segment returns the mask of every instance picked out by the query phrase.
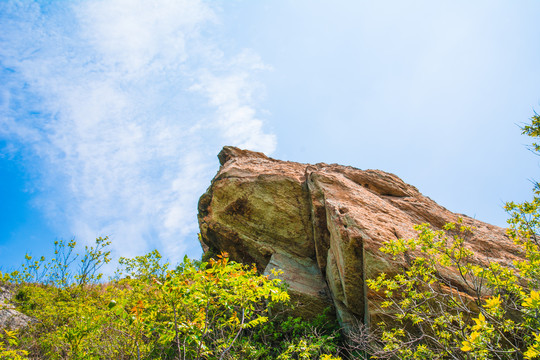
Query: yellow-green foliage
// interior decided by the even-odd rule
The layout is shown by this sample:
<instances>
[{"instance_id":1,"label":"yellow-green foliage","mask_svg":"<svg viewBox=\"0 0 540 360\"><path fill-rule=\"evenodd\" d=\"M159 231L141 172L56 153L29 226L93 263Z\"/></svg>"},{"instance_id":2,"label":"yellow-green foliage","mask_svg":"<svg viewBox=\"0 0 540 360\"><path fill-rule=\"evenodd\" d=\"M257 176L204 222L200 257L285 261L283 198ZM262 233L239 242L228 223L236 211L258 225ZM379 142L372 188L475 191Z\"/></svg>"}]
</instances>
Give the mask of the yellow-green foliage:
<instances>
[{"instance_id":1,"label":"yellow-green foliage","mask_svg":"<svg viewBox=\"0 0 540 360\"><path fill-rule=\"evenodd\" d=\"M17 348L19 346L19 342L16 331L11 331L4 329L0 334L0 359L21 360L27 360L28 352Z\"/></svg>"},{"instance_id":2,"label":"yellow-green foliage","mask_svg":"<svg viewBox=\"0 0 540 360\"><path fill-rule=\"evenodd\" d=\"M312 325L297 319L280 320L280 325L268 323L272 312L277 312L289 304L289 296L279 279L259 275L254 266L247 266L229 261L227 254L221 254L207 263L186 259L174 269L169 269L169 263L162 264L159 252L155 251L132 259L121 258L115 281L97 284L98 274L84 270L88 275L83 282L80 273L73 275L67 270L58 275L58 269L68 269L62 266L45 273L38 272L45 260L29 264L20 272L3 277L3 281L11 280L18 283L15 298L19 310L39 320L22 332L18 338L14 332L6 332L0 343L0 359L22 359L28 355L48 359L274 359L282 354L288 359L318 359L328 350L335 354L338 348L332 342L335 336L321 333L320 338L310 333ZM85 268L97 268L104 256L93 256ZM289 328L287 324L294 324L295 335ZM68 253L75 247L67 243ZM63 243L56 251L61 254ZM264 333L271 328L271 334Z\"/></svg>"},{"instance_id":3,"label":"yellow-green foliage","mask_svg":"<svg viewBox=\"0 0 540 360\"><path fill-rule=\"evenodd\" d=\"M193 359L202 358L206 359L219 358L229 351L244 330L256 327L268 320L268 308L275 304L288 302L288 295L279 284L279 280L257 275L255 268L229 262L227 256L220 256L219 260L197 265L186 258L178 269L165 271L160 274L145 273L144 263L139 269L144 275L118 280L110 283L81 286L77 284L65 287L35 283L25 283L20 286L15 299L21 303L21 310L40 321L29 330L33 339L26 338L32 351L41 354L50 359L84 359L171 358L179 354L182 358ZM153 252L143 259L150 260L159 253Z\"/></svg>"},{"instance_id":4,"label":"yellow-green foliage","mask_svg":"<svg viewBox=\"0 0 540 360\"><path fill-rule=\"evenodd\" d=\"M531 322L534 318L525 304L532 279L525 278L526 274L511 267L506 268L494 263L476 264L473 252L464 247L465 239L473 230L459 222L446 224L443 230L435 231L427 224L415 226L418 236L412 239L390 240L381 250L394 256L415 251L415 257L406 271L390 278L384 274L367 283L372 289L383 293L386 298L381 305L393 320L387 323L381 323L382 332L379 340L380 348L372 350L374 355L382 358L390 356L403 359L499 359L512 359L528 350L528 345L540 328ZM450 273L451 268L465 287L459 289L442 275Z\"/></svg>"},{"instance_id":5,"label":"yellow-green foliage","mask_svg":"<svg viewBox=\"0 0 540 360\"><path fill-rule=\"evenodd\" d=\"M380 322L380 334L370 334L371 345L364 345L374 358L417 359L535 359L540 357L540 238L540 188L537 182L532 201L519 204L511 202L504 207L510 214L508 235L524 249L525 259L506 266L494 263L479 264L475 259L475 254L465 246L466 239L474 230L460 222L446 224L443 230L433 230L428 223L415 226L417 237L410 239L391 239L380 250L395 256L415 252L410 267L401 273L390 277L385 274L367 282L370 288L382 294L385 299L381 304L390 320ZM540 137L540 117L535 114L530 125L523 127L523 133L536 138ZM443 276L451 270L460 277L460 282L464 288L456 288L456 283ZM534 142L533 149L538 152L540 146Z\"/></svg>"}]
</instances>

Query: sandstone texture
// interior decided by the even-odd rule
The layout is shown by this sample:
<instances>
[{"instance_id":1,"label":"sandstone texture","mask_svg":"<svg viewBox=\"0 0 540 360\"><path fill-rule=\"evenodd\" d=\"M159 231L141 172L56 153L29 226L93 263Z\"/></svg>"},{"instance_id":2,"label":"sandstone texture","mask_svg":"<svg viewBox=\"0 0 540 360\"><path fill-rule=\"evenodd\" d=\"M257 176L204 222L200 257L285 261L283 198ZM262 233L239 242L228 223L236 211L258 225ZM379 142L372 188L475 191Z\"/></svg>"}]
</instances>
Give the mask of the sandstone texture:
<instances>
[{"instance_id":1,"label":"sandstone texture","mask_svg":"<svg viewBox=\"0 0 540 360\"><path fill-rule=\"evenodd\" d=\"M200 198L198 216L203 249L213 253L228 252L232 260L256 265L261 272L269 274L271 268L282 269L282 277L289 285L289 291L298 304L298 315L311 316L320 313L326 308L332 308L343 327L358 319L367 324L378 316L379 296L371 292L366 285L366 280L384 272L389 274L396 273L408 265L408 258L393 260L378 249L389 239L414 237L413 224L430 223L435 228L440 228L447 222L456 222L460 216L466 224L476 228L473 238L467 240L466 246L475 251L479 263L493 261L509 264L523 255L506 235L504 229L449 211L422 194L414 187L405 183L395 175L377 170L360 170L353 167L321 163L313 165L276 160L259 153L225 146L218 156L221 166L205 194ZM444 275L459 287L460 278L451 272Z\"/></svg>"}]
</instances>

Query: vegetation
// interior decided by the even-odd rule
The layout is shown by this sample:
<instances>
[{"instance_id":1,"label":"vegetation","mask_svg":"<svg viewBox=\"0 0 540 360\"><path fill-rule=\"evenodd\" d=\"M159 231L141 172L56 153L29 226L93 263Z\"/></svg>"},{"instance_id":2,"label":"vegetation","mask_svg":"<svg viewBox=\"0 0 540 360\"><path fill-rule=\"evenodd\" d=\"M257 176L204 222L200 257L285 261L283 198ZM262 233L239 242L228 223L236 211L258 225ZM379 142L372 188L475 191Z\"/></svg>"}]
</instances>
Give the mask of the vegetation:
<instances>
[{"instance_id":1,"label":"vegetation","mask_svg":"<svg viewBox=\"0 0 540 360\"><path fill-rule=\"evenodd\" d=\"M4 329L0 336L0 359L321 359L325 360L358 359L540 359L540 185L536 183L533 201L518 204L511 202L505 206L510 216L508 235L523 249L524 259L505 266L495 263L480 263L466 244L474 229L461 222L447 224L439 231L426 224L416 225L417 237L410 239L390 239L380 250L395 257L414 252L409 268L395 275L382 274L368 283L369 287L383 296L384 320L370 328L360 325L342 334L322 316L309 322L285 315L291 306L285 285L277 278L259 275L255 268L229 261L227 254L221 254L205 262L186 259L174 268L164 262L157 251L133 259L121 258L114 279L104 283L99 271L110 259L108 238L97 238L94 246L86 247L82 256L75 254L76 242L55 242L55 256L48 263L44 257L36 260L28 256L20 272L1 274L0 283L15 288L18 309L38 320L18 333ZM522 132L536 139L540 138L540 117L536 114ZM445 276L450 270L459 275L462 287L458 287ZM532 150L540 154L540 145L534 142Z\"/></svg>"},{"instance_id":2,"label":"vegetation","mask_svg":"<svg viewBox=\"0 0 540 360\"><path fill-rule=\"evenodd\" d=\"M505 266L497 263L480 263L473 252L466 246L467 240L474 230L460 222L446 224L442 230L434 230L427 224L416 225L417 237L412 239L390 239L380 250L396 257L408 253L415 253L410 267L401 273L390 277L383 273L368 282L370 288L383 294L384 300L382 305L389 320L380 323L363 337L358 335L363 332L358 330L350 335L351 347L380 359L534 359L540 357L540 237L540 186L536 182L533 201L520 204L509 202L505 207L510 216L508 234L523 249L524 259ZM540 135L540 116L534 115L531 124L523 127L523 133L538 139ZM464 287L459 288L444 275L452 270L459 276ZM532 149L539 154L540 146L534 142Z\"/></svg>"},{"instance_id":3,"label":"vegetation","mask_svg":"<svg viewBox=\"0 0 540 360\"><path fill-rule=\"evenodd\" d=\"M290 306L289 296L278 278L258 275L256 268L228 261L227 254L221 254L207 262L193 261L187 258L172 270L157 251L133 259L121 258L114 280L100 284L101 275L96 270L109 261L108 238L97 238L95 246L86 248L83 257L74 254L75 241L56 243L55 257L48 263L43 257L35 261L28 255L22 271L3 275L2 282L18 284L15 299L19 310L38 320L19 334L6 330L0 340L0 359L238 359L338 359L329 355L338 352L336 344L339 334L321 319L308 322L285 316L283 310ZM79 259L79 267L73 267L75 259Z\"/></svg>"}]
</instances>

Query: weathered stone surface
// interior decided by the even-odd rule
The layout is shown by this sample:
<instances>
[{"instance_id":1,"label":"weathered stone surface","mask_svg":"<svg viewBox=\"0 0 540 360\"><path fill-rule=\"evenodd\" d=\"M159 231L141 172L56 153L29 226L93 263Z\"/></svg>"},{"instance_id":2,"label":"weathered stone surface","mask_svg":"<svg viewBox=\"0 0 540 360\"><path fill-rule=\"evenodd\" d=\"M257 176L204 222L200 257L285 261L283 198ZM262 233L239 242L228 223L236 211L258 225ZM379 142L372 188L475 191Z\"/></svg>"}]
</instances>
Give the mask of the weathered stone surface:
<instances>
[{"instance_id":1,"label":"weathered stone surface","mask_svg":"<svg viewBox=\"0 0 540 360\"><path fill-rule=\"evenodd\" d=\"M333 303L324 278L316 262L310 258L293 256L288 254L274 253L265 269L264 274L273 277L272 270L277 270L287 269L279 277L289 285L288 291L292 299L294 299L296 308L295 312L296 316L311 317L315 314L322 314L326 308L333 308Z\"/></svg>"},{"instance_id":2,"label":"weathered stone surface","mask_svg":"<svg viewBox=\"0 0 540 360\"><path fill-rule=\"evenodd\" d=\"M465 244L477 253L477 262L495 261L506 264L522 256L519 249L506 237L504 229L462 215L454 214L423 195L415 187L405 183L395 175L377 170L361 170L347 166L320 164L311 165L275 160L263 154L226 146L218 156L221 167L207 191L199 200L199 220L203 249L214 252L227 251L235 262L255 263L261 272L269 272L271 268L281 268L285 273L281 276L289 283L292 295L303 305L299 311L305 314L317 314L325 306L333 304L340 322L345 325L355 318L370 323L370 318L377 317L378 296L367 289L366 280L384 272L392 274L407 266L407 258L393 260L378 250L385 241L392 238L414 237L413 225L427 222L438 228L461 217L466 224L475 226L475 235ZM444 275L459 287L460 278L451 272Z\"/></svg>"},{"instance_id":3,"label":"weathered stone surface","mask_svg":"<svg viewBox=\"0 0 540 360\"><path fill-rule=\"evenodd\" d=\"M12 291L6 287L0 285L0 329L6 328L10 329L15 330L23 328L27 326L31 323L36 320L16 310L14 305L10 303L13 296Z\"/></svg>"}]
</instances>

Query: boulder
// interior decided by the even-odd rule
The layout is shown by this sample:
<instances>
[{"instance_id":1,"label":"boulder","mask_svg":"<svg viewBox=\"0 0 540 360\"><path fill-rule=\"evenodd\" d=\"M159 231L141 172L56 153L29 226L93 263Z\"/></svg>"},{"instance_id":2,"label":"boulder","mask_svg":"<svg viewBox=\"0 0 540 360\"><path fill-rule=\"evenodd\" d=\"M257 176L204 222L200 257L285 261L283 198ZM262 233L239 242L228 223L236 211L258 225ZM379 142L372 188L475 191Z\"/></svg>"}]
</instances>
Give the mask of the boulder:
<instances>
[{"instance_id":1,"label":"boulder","mask_svg":"<svg viewBox=\"0 0 540 360\"><path fill-rule=\"evenodd\" d=\"M217 253L226 251L232 260L256 265L261 273L269 273L273 267L283 270L282 278L289 284L292 297L298 304L298 313L303 316L314 316L327 307L332 308L343 327L358 319L367 325L378 316L380 297L368 289L365 281L383 272L393 275L408 264L408 258L393 259L379 250L387 239L414 237L413 224L430 223L435 229L462 218L464 223L475 227L474 234L465 245L475 252L479 263L494 261L505 264L522 257L521 251L507 236L504 229L449 211L422 194L413 186L407 184L395 175L377 170L362 170L347 166L320 163L312 165L272 159L261 153L225 146L218 156L221 166L206 193L201 196L198 206L201 244L206 252ZM443 274L459 287L460 280L456 273Z\"/></svg>"},{"instance_id":2,"label":"boulder","mask_svg":"<svg viewBox=\"0 0 540 360\"><path fill-rule=\"evenodd\" d=\"M6 328L13 330L18 330L22 328L27 327L30 323L35 322L35 319L15 310L15 306L10 302L13 296L13 292L6 286L0 285L0 329Z\"/></svg>"}]
</instances>

